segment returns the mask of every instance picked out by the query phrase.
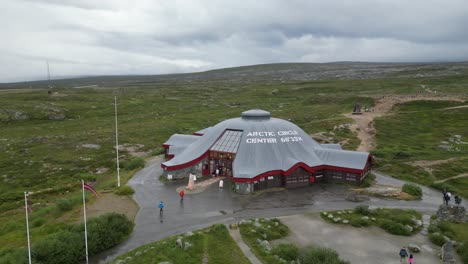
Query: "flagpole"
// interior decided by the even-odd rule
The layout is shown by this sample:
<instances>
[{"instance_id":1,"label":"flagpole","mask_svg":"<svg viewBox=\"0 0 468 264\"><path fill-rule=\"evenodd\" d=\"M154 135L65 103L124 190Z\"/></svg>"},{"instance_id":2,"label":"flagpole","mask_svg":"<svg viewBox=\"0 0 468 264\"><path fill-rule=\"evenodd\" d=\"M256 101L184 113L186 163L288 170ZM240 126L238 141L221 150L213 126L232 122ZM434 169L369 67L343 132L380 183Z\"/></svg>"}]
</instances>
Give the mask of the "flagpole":
<instances>
[{"instance_id":1,"label":"flagpole","mask_svg":"<svg viewBox=\"0 0 468 264\"><path fill-rule=\"evenodd\" d=\"M84 220L85 235L85 239L86 257L86 262L87 264L89 263L88 256L88 251L87 234L87 230L86 215L85 198L84 180L83 179L81 180L82 184L83 202Z\"/></svg>"},{"instance_id":2,"label":"flagpole","mask_svg":"<svg viewBox=\"0 0 468 264\"><path fill-rule=\"evenodd\" d=\"M116 152L117 158L116 156L117 164L117 183L119 189L120 187L120 173L119 160L119 156L118 139L118 132L117 115L117 98L115 95L115 130L116 148Z\"/></svg>"},{"instance_id":3,"label":"flagpole","mask_svg":"<svg viewBox=\"0 0 468 264\"><path fill-rule=\"evenodd\" d=\"M30 239L29 229L28 216L28 208L29 210L27 198L29 194L27 193L29 192L24 192L25 200L25 204L26 218L27 234L28 250L29 264L31 264L31 256Z\"/></svg>"}]
</instances>

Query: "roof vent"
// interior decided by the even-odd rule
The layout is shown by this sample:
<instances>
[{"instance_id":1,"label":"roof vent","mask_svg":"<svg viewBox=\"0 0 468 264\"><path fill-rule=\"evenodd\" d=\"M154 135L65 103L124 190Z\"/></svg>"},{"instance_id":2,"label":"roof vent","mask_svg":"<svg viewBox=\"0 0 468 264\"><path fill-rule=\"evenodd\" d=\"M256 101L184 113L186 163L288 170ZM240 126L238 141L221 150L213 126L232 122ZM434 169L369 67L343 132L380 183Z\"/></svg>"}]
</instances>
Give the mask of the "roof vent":
<instances>
[{"instance_id":1,"label":"roof vent","mask_svg":"<svg viewBox=\"0 0 468 264\"><path fill-rule=\"evenodd\" d=\"M271 117L271 113L267 111L259 109L253 109L246 111L242 112L242 115L241 115L243 119L268 119Z\"/></svg>"}]
</instances>

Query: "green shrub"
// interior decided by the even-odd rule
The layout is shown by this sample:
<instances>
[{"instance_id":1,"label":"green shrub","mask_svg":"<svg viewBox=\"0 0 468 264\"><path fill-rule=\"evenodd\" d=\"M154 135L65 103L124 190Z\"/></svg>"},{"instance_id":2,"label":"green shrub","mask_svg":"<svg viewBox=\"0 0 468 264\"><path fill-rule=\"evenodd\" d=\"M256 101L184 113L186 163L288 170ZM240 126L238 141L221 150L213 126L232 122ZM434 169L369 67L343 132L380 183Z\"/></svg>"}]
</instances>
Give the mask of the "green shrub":
<instances>
[{"instance_id":1,"label":"green shrub","mask_svg":"<svg viewBox=\"0 0 468 264\"><path fill-rule=\"evenodd\" d=\"M133 224L126 216L122 214L112 213L107 213L96 218L92 218L87 222L88 234L88 238L89 254L92 255L103 251L112 247L116 245L122 241L130 234L133 229ZM84 225L80 225L78 229L74 230L80 233L84 231Z\"/></svg>"},{"instance_id":2,"label":"green shrub","mask_svg":"<svg viewBox=\"0 0 468 264\"><path fill-rule=\"evenodd\" d=\"M445 240L443 236L438 233L433 233L429 235L429 238L432 243L436 245L441 246L445 243Z\"/></svg>"},{"instance_id":3,"label":"green shrub","mask_svg":"<svg viewBox=\"0 0 468 264\"><path fill-rule=\"evenodd\" d=\"M439 229L441 233L448 237L452 239L454 239L455 235L455 230L454 230L450 227L450 223L443 221L441 221L437 223L437 228Z\"/></svg>"},{"instance_id":4,"label":"green shrub","mask_svg":"<svg viewBox=\"0 0 468 264\"><path fill-rule=\"evenodd\" d=\"M277 255L283 259L289 261L295 260L297 259L299 254L299 250L298 247L293 244L289 243L285 243L287 244L280 244L274 247L271 252L273 255Z\"/></svg>"},{"instance_id":5,"label":"green shrub","mask_svg":"<svg viewBox=\"0 0 468 264\"><path fill-rule=\"evenodd\" d=\"M122 162L120 167L125 169L128 170L133 170L139 168L143 168L145 165L145 161L143 158L139 157L135 157L128 160Z\"/></svg>"},{"instance_id":6,"label":"green shrub","mask_svg":"<svg viewBox=\"0 0 468 264\"><path fill-rule=\"evenodd\" d=\"M364 227L362 226L366 227L370 225L370 221L368 220L367 220L360 218L354 218L350 220L350 224L353 226L358 227Z\"/></svg>"},{"instance_id":7,"label":"green shrub","mask_svg":"<svg viewBox=\"0 0 468 264\"><path fill-rule=\"evenodd\" d=\"M70 263L68 264L80 263L84 256L85 249L83 237L81 233L68 231L64 231L66 230L50 235L36 242L32 248L32 257L34 263L47 264L57 264Z\"/></svg>"},{"instance_id":8,"label":"green shrub","mask_svg":"<svg viewBox=\"0 0 468 264\"><path fill-rule=\"evenodd\" d=\"M115 191L116 194L119 195L130 195L134 194L135 191L134 190L131 186L125 185L123 186L122 186Z\"/></svg>"},{"instance_id":9,"label":"green shrub","mask_svg":"<svg viewBox=\"0 0 468 264\"><path fill-rule=\"evenodd\" d=\"M394 222L389 220L385 220L381 222L380 227L388 232L392 234L398 235L409 236L411 235L411 233L403 224Z\"/></svg>"},{"instance_id":10,"label":"green shrub","mask_svg":"<svg viewBox=\"0 0 468 264\"><path fill-rule=\"evenodd\" d=\"M63 226L62 230L38 240L33 244L32 251L33 262L42 264L69 263L80 263L84 258L84 241L83 237L84 231L84 224L71 226ZM88 245L89 255L94 255L118 244L130 234L133 228L133 224L125 215L113 213L109 213L98 217L89 219L87 223L88 225Z\"/></svg>"},{"instance_id":11,"label":"green shrub","mask_svg":"<svg viewBox=\"0 0 468 264\"><path fill-rule=\"evenodd\" d=\"M364 179L360 185L360 187L365 188L370 187L374 181L375 181L376 177L374 174L370 173L364 178Z\"/></svg>"},{"instance_id":12,"label":"green shrub","mask_svg":"<svg viewBox=\"0 0 468 264\"><path fill-rule=\"evenodd\" d=\"M351 262L345 261L340 259L336 251L332 249L319 247L317 247L310 246L304 249L303 249L300 255L300 263L309 264L313 264L317 263L324 264L348 264Z\"/></svg>"},{"instance_id":13,"label":"green shrub","mask_svg":"<svg viewBox=\"0 0 468 264\"><path fill-rule=\"evenodd\" d=\"M355 207L354 212L361 215L369 215L370 213L369 206L367 205L359 205Z\"/></svg>"},{"instance_id":14,"label":"green shrub","mask_svg":"<svg viewBox=\"0 0 468 264\"><path fill-rule=\"evenodd\" d=\"M402 186L402 191L409 194L420 198L422 195L422 191L421 187L417 186L418 185L412 184L407 183Z\"/></svg>"},{"instance_id":15,"label":"green shrub","mask_svg":"<svg viewBox=\"0 0 468 264\"><path fill-rule=\"evenodd\" d=\"M458 247L457 250L458 254L460 255L462 259L464 264L468 263L468 241L465 241L463 245Z\"/></svg>"}]
</instances>

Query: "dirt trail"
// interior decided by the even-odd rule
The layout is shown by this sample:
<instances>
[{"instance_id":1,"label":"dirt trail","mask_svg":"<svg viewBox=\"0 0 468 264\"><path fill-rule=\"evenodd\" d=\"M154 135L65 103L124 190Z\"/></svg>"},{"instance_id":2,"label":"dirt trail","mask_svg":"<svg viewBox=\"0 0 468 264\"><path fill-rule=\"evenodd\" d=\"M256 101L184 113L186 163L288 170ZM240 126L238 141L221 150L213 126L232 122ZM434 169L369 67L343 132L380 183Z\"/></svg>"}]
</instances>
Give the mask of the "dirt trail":
<instances>
[{"instance_id":1,"label":"dirt trail","mask_svg":"<svg viewBox=\"0 0 468 264\"><path fill-rule=\"evenodd\" d=\"M462 178L464 177L468 177L468 173L464 173L462 174L461 174L451 177L441 180L437 181L434 182L436 183L440 183L454 179Z\"/></svg>"},{"instance_id":2,"label":"dirt trail","mask_svg":"<svg viewBox=\"0 0 468 264\"><path fill-rule=\"evenodd\" d=\"M450 159L442 160L433 160L431 161L423 160L408 162L404 162L407 164L415 167L419 167L423 169L430 174L432 174L433 168L431 167L449 163L455 161L460 160L460 158L448 158Z\"/></svg>"},{"instance_id":3,"label":"dirt trail","mask_svg":"<svg viewBox=\"0 0 468 264\"><path fill-rule=\"evenodd\" d=\"M461 96L451 95L418 94L413 95L387 95L374 98L377 100L375 105L371 112L364 112L360 115L354 115L350 113L345 115L346 116L353 119L355 123L351 126L351 130L356 133L361 142L356 151L361 151L368 152L376 148L376 145L374 136L376 132L373 124L374 118L388 114L396 104L419 100L442 101L456 101L461 102L465 101ZM465 106L450 107L446 110L467 107L466 104Z\"/></svg>"}]
</instances>

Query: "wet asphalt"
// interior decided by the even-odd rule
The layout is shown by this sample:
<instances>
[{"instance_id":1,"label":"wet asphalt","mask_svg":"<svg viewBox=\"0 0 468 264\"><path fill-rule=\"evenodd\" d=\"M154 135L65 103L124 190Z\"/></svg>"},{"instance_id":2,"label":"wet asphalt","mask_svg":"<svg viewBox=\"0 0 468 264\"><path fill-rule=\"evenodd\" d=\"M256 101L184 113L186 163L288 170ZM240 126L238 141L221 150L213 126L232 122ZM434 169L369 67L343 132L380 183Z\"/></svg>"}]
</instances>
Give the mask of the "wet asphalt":
<instances>
[{"instance_id":1,"label":"wet asphalt","mask_svg":"<svg viewBox=\"0 0 468 264\"><path fill-rule=\"evenodd\" d=\"M187 183L164 183L158 180L162 173L161 164L163 158L159 157L151 160L149 164L126 183L135 189L134 197L140 208L135 219L135 228L129 239L115 247L91 259L91 263L105 263L130 250L140 246L172 235L179 234L209 226L216 223L229 223L257 217L273 217L330 210L352 209L359 204L368 204L371 208L378 207L413 209L429 214L435 213L442 200L442 194L438 191L423 186L423 199L419 201L401 201L383 198L360 196L359 202L350 201L346 198L354 196L348 185L334 184L318 184L302 188L259 192L251 195L241 195L234 193L231 189L231 183L226 181L224 189L218 189L216 184L211 185L203 192L196 194L186 194L182 203L176 189L176 188ZM397 180L380 173L376 173L378 183L401 185L405 182ZM160 216L158 205L161 200L165 203L164 213Z\"/></svg>"}]
</instances>

